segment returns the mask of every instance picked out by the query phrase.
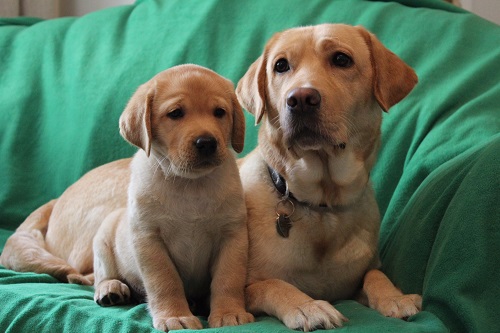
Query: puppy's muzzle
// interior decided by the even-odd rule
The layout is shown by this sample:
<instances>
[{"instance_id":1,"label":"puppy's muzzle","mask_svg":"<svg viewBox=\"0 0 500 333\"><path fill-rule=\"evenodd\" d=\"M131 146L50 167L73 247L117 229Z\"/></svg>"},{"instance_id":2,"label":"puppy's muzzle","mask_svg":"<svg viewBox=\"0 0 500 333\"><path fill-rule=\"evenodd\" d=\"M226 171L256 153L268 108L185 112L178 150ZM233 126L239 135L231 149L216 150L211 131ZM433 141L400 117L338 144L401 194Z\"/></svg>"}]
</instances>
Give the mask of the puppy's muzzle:
<instances>
[{"instance_id":1,"label":"puppy's muzzle","mask_svg":"<svg viewBox=\"0 0 500 333\"><path fill-rule=\"evenodd\" d=\"M209 157L213 156L217 150L217 141L214 137L210 136L201 136L197 138L196 138L194 142L194 145L200 157L208 158Z\"/></svg>"},{"instance_id":2,"label":"puppy's muzzle","mask_svg":"<svg viewBox=\"0 0 500 333\"><path fill-rule=\"evenodd\" d=\"M306 116L315 113L319 108L321 104L321 96L318 90L311 88L301 88L293 88L288 94L286 100L287 107L290 112L295 116Z\"/></svg>"}]
</instances>

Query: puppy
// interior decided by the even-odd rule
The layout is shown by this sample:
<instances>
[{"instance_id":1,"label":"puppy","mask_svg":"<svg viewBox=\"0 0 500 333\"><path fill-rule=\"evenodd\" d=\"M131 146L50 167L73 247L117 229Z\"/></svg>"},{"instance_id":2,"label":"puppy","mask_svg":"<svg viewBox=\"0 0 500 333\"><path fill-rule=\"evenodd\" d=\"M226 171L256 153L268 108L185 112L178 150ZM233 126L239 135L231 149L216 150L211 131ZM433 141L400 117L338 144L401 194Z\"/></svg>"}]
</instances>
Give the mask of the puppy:
<instances>
[{"instance_id":1,"label":"puppy","mask_svg":"<svg viewBox=\"0 0 500 333\"><path fill-rule=\"evenodd\" d=\"M58 199L43 206L29 217L7 242L1 262L10 269L51 274L64 281L87 284L91 283L93 270L95 281L95 300L103 306L130 303L131 295L147 299L154 327L164 331L186 328L201 329L202 325L189 308L188 299L198 299L210 296L209 326L213 327L242 324L253 321L253 316L245 311L244 294L247 254L246 208L235 158L229 147L242 152L244 137L244 116L230 82L210 70L194 65L181 65L162 72L140 87L130 100L120 119L120 132L127 141L140 148L133 158L110 163L91 171L73 185Z\"/></svg>"},{"instance_id":2,"label":"puppy","mask_svg":"<svg viewBox=\"0 0 500 333\"><path fill-rule=\"evenodd\" d=\"M376 37L363 28L337 24L326 24L287 30L272 36L263 53L251 66L237 86L237 95L240 102L261 123L258 147L239 162L248 211L249 245L249 262L246 298L249 311L255 314L264 313L278 317L290 328L307 331L319 328L340 327L347 319L328 302L355 297L361 285L369 306L385 315L402 318L417 313L421 306L421 297L417 295L403 295L378 268L380 264L377 254L380 217L369 175L375 160L380 141L381 109L385 111L405 97L417 83L417 76L409 66L382 45Z\"/></svg>"}]
</instances>

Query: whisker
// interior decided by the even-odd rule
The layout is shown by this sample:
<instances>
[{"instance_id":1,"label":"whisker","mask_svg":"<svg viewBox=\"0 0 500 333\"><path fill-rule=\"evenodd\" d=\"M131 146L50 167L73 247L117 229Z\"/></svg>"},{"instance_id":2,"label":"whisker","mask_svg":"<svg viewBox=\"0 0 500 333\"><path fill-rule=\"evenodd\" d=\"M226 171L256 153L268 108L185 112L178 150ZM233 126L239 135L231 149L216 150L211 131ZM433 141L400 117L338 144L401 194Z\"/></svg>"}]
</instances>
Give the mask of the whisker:
<instances>
[{"instance_id":1,"label":"whisker","mask_svg":"<svg viewBox=\"0 0 500 333\"><path fill-rule=\"evenodd\" d=\"M348 127L347 127L350 131L348 132L348 136L351 137L358 137L361 132L356 123L357 122L355 122L347 117L348 116L343 116L344 121L348 124Z\"/></svg>"},{"instance_id":2,"label":"whisker","mask_svg":"<svg viewBox=\"0 0 500 333\"><path fill-rule=\"evenodd\" d=\"M160 161L155 155L155 169L153 173L153 177L154 177L156 173L161 166L161 163L167 158L165 157Z\"/></svg>"},{"instance_id":3,"label":"whisker","mask_svg":"<svg viewBox=\"0 0 500 333\"><path fill-rule=\"evenodd\" d=\"M279 115L277 115L277 116L270 120L272 124L276 126L277 125L279 125Z\"/></svg>"}]
</instances>

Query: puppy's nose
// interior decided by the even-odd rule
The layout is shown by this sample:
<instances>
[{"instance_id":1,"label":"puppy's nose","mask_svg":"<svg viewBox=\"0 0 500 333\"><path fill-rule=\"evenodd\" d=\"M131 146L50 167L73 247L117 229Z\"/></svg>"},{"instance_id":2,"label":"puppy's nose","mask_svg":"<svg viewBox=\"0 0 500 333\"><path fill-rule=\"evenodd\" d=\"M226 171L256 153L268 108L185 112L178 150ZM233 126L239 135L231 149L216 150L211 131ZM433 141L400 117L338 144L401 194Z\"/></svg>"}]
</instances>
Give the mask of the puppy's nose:
<instances>
[{"instance_id":1,"label":"puppy's nose","mask_svg":"<svg viewBox=\"0 0 500 333\"><path fill-rule=\"evenodd\" d=\"M318 109L321 103L321 96L317 89L311 88L295 88L289 92L288 96L286 101L288 109L292 112L310 112L314 111Z\"/></svg>"},{"instance_id":2,"label":"puppy's nose","mask_svg":"<svg viewBox=\"0 0 500 333\"><path fill-rule=\"evenodd\" d=\"M196 139L194 143L194 144L198 152L203 156L209 156L215 153L217 148L217 142L215 138L210 136L202 136L197 138Z\"/></svg>"}]
</instances>

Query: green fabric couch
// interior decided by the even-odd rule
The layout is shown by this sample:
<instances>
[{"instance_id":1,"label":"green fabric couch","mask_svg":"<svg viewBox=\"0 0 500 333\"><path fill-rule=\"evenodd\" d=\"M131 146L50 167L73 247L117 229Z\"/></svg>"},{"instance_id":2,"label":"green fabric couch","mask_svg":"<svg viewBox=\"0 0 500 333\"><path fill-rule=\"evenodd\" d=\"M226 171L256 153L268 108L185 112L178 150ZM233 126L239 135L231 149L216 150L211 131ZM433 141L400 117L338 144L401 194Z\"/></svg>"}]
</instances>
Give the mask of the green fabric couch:
<instances>
[{"instance_id":1,"label":"green fabric couch","mask_svg":"<svg viewBox=\"0 0 500 333\"><path fill-rule=\"evenodd\" d=\"M375 1L353 0L143 0L133 5L107 9L78 18L64 18L45 21L29 18L0 20L0 251L8 237L31 211L56 196L88 170L112 160L132 155L135 150L119 136L118 119L128 99L137 86L164 69L182 63L194 63L211 68L236 83L261 52L266 41L274 32L296 26L330 22L361 24L376 34L386 46L415 68L420 80L413 92L383 117L383 144L372 177L383 218L380 239L380 252L384 270L404 292L423 294L423 311L405 321L387 318L351 300L340 301L335 306L351 320L338 332L492 332L500 330L496 316L500 301L500 27L442 1L434 0ZM50 276L31 273L17 273L0 267L0 332L154 332L145 305L102 308L93 302L93 288L59 283ZM235 328L210 329L206 332L289 332L287 328L274 318L259 316L254 323ZM244 155L256 145L256 129L251 115L247 114L247 134Z\"/></svg>"}]
</instances>

